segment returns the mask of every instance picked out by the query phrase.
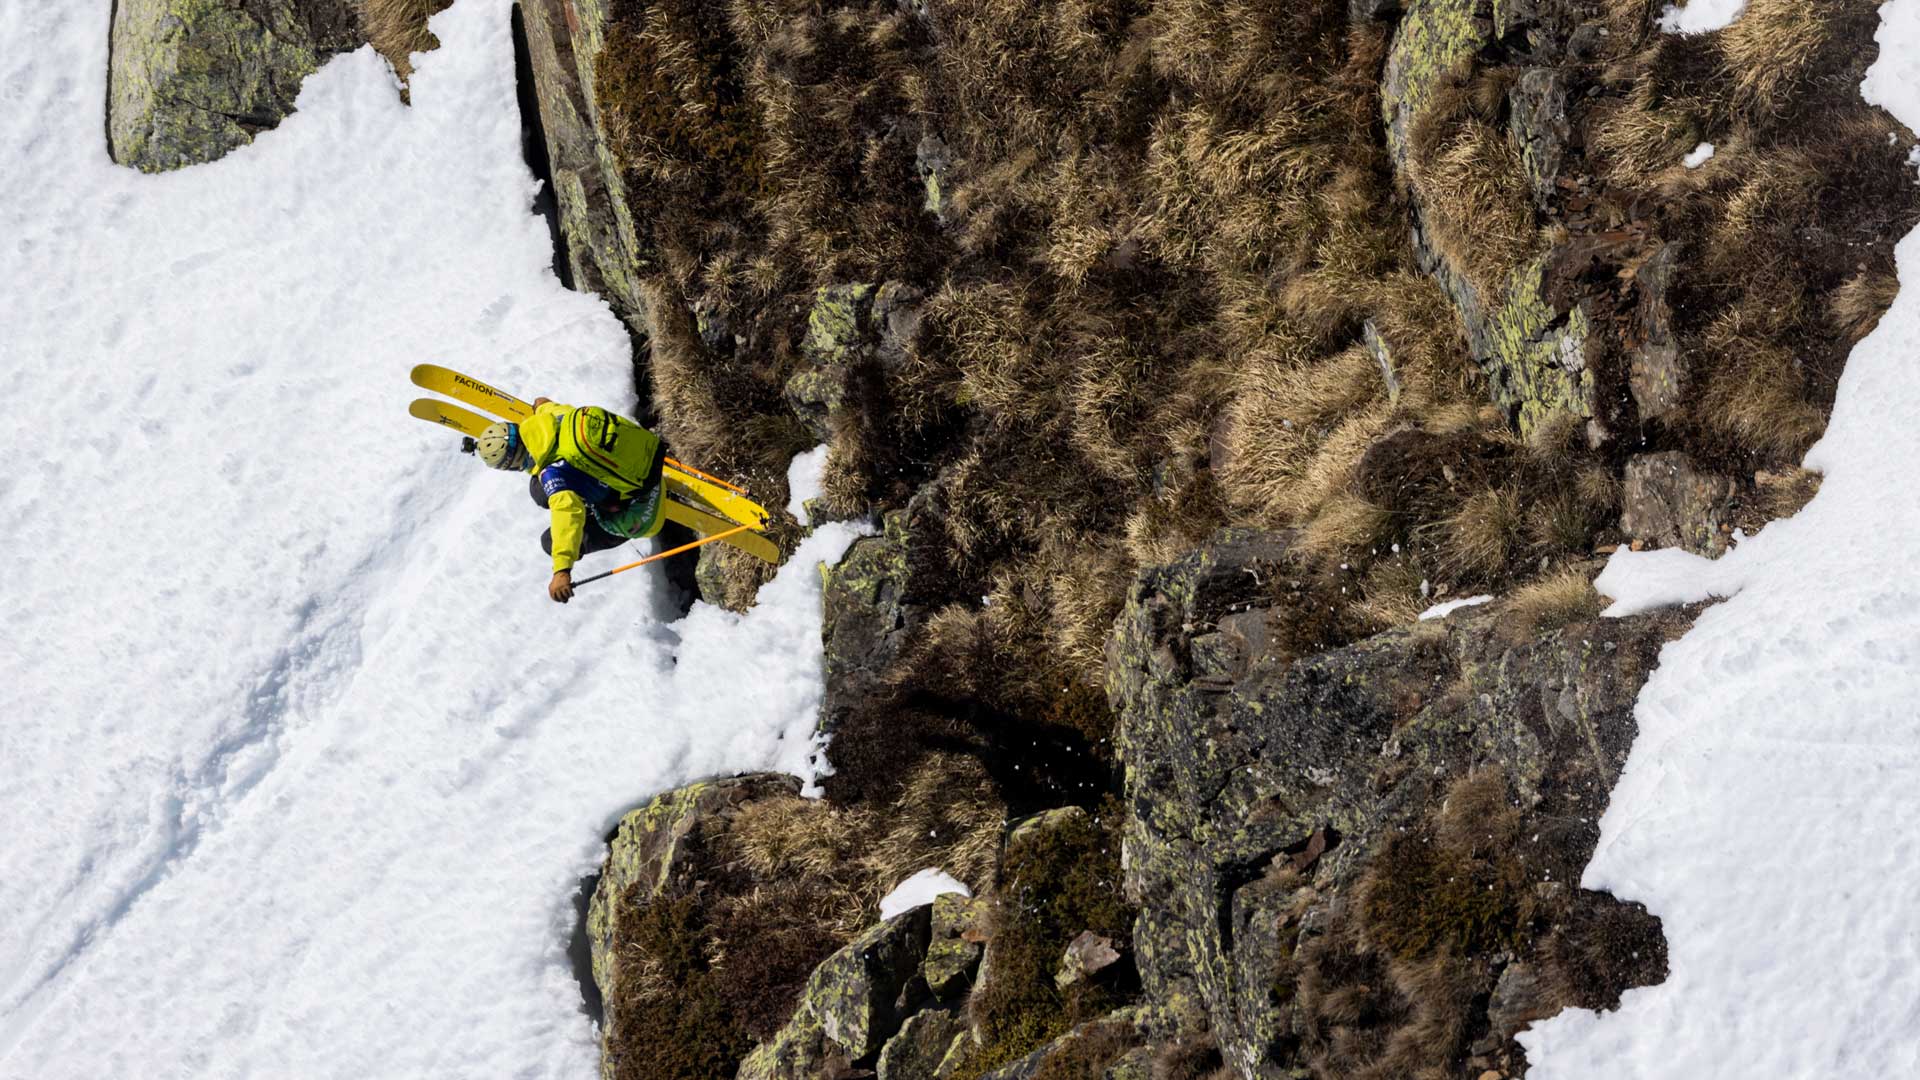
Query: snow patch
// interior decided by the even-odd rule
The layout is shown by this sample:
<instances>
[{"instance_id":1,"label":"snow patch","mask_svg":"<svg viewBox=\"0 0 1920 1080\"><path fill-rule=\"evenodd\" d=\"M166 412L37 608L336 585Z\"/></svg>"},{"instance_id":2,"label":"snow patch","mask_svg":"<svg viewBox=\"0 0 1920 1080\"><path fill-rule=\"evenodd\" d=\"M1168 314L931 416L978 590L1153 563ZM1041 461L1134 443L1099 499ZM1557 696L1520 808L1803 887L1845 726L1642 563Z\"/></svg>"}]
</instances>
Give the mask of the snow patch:
<instances>
[{"instance_id":1,"label":"snow patch","mask_svg":"<svg viewBox=\"0 0 1920 1080\"><path fill-rule=\"evenodd\" d=\"M790 492L787 510L803 525L812 525L804 505L807 501L819 498L822 492L822 483L828 456L828 446L823 444L810 451L796 455L790 464L787 474Z\"/></svg>"},{"instance_id":2,"label":"snow patch","mask_svg":"<svg viewBox=\"0 0 1920 1080\"><path fill-rule=\"evenodd\" d=\"M1744 11L1747 0L1690 0L1683 5L1671 5L1666 8L1659 22L1660 28L1669 33L1696 34L1718 31L1731 25Z\"/></svg>"},{"instance_id":3,"label":"snow patch","mask_svg":"<svg viewBox=\"0 0 1920 1080\"><path fill-rule=\"evenodd\" d=\"M1697 169L1713 158L1717 150L1713 143L1703 142L1683 158L1683 165L1689 169Z\"/></svg>"},{"instance_id":4,"label":"snow patch","mask_svg":"<svg viewBox=\"0 0 1920 1080\"><path fill-rule=\"evenodd\" d=\"M891 919L898 915L932 902L941 895L954 894L970 897L971 891L961 882L939 869L929 868L920 871L903 881L880 901L880 913L883 920Z\"/></svg>"},{"instance_id":5,"label":"snow patch","mask_svg":"<svg viewBox=\"0 0 1920 1080\"><path fill-rule=\"evenodd\" d=\"M1607 617L1627 617L1669 606L1691 604L1731 594L1737 588L1738 576L1726 571L1737 563L1713 560L1676 548L1635 552L1623 549L1613 556L1595 581L1595 590L1613 602L1602 614Z\"/></svg>"},{"instance_id":6,"label":"snow patch","mask_svg":"<svg viewBox=\"0 0 1920 1080\"><path fill-rule=\"evenodd\" d=\"M1457 610L1485 604L1495 599L1493 595L1482 595L1440 603L1429 608L1419 615L1420 620L1440 619Z\"/></svg>"},{"instance_id":7,"label":"snow patch","mask_svg":"<svg viewBox=\"0 0 1920 1080\"><path fill-rule=\"evenodd\" d=\"M686 741L674 772L688 779L723 772L770 770L799 776L813 796L823 772L825 740L815 732L823 691L824 644L820 631L822 586L820 564L837 562L855 540L874 531L867 523L832 523L815 530L759 594L755 606L745 615L700 602L674 628L679 637L675 663L660 691L661 725L668 730L701 732L701 738Z\"/></svg>"}]
</instances>

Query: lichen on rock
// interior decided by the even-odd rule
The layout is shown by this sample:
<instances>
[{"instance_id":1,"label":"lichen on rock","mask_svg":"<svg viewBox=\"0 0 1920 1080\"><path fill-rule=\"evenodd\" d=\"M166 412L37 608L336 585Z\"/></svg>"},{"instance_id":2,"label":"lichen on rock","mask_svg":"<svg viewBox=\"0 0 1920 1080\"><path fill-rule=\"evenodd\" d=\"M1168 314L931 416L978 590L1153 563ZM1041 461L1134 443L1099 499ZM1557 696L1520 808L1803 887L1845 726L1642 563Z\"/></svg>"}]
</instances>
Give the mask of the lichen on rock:
<instances>
[{"instance_id":1,"label":"lichen on rock","mask_svg":"<svg viewBox=\"0 0 1920 1080\"><path fill-rule=\"evenodd\" d=\"M852 711L869 702L884 672L898 657L912 630L924 621L926 613L911 604L910 525L907 511L895 511L884 516L880 535L857 540L837 565L823 569L823 631L826 692L819 727L830 735Z\"/></svg>"},{"instance_id":2,"label":"lichen on rock","mask_svg":"<svg viewBox=\"0 0 1920 1080\"><path fill-rule=\"evenodd\" d=\"M760 776L689 785L658 796L623 817L615 831L588 909L587 927L594 979L606 1004L606 1075L619 1076L619 1039L624 1019L622 1011L628 1000L622 965L633 960L620 946L633 937L632 922L651 904L673 899L675 881L696 873L703 838L724 827L729 812L755 799L798 797L799 784L790 778Z\"/></svg>"},{"instance_id":3,"label":"lichen on rock","mask_svg":"<svg viewBox=\"0 0 1920 1080\"><path fill-rule=\"evenodd\" d=\"M930 939L923 965L923 977L932 995L944 1002L957 1002L971 986L982 955L984 935L982 925L985 907L980 900L955 894L944 894L933 901Z\"/></svg>"},{"instance_id":4,"label":"lichen on rock","mask_svg":"<svg viewBox=\"0 0 1920 1080\"><path fill-rule=\"evenodd\" d=\"M214 161L273 127L291 113L302 82L329 56L363 44L358 22L346 0L262 0L244 5L220 0L118 0L113 13L107 134L114 161L148 172L159 172Z\"/></svg>"}]
</instances>

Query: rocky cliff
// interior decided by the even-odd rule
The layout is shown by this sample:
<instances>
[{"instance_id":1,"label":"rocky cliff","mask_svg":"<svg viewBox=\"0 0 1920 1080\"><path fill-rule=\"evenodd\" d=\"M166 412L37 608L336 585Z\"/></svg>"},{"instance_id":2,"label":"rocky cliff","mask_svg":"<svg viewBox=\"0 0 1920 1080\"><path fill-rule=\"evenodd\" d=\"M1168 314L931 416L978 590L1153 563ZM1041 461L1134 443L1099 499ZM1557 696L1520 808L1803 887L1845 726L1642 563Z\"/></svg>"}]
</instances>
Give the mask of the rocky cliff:
<instances>
[{"instance_id":1,"label":"rocky cliff","mask_svg":"<svg viewBox=\"0 0 1920 1080\"><path fill-rule=\"evenodd\" d=\"M553 155L576 281L607 296L635 330L662 428L690 453L776 490L789 455L823 440L831 450L822 515L871 515L882 527L827 573L825 729L835 767L822 814L874 822L938 805L918 862L864 859L850 894L870 898L921 864L947 864L978 896L880 922L862 905L780 1000L778 1028L718 1047L707 1071L622 1074L998 1078L1519 1076L1528 1067L1514 1034L1567 1007L1605 1008L1666 974L1658 919L1576 885L1633 734L1635 695L1691 611L1607 620L1588 581L1616 546L1677 546L1715 555L1804 502L1818 482L1794 465L1824 424L1839 366L1891 297L1892 242L1920 217L1903 131L1853 92L1872 50L1873 4L1754 0L1732 28L1689 38L1660 33L1651 1L1105 2L1061 8L981 0L851 3L554 0L525 6ZM700 578L710 599L750 603L751 570L712 560ZM1440 599L1496 595L1437 621L1416 617Z\"/></svg>"}]
</instances>

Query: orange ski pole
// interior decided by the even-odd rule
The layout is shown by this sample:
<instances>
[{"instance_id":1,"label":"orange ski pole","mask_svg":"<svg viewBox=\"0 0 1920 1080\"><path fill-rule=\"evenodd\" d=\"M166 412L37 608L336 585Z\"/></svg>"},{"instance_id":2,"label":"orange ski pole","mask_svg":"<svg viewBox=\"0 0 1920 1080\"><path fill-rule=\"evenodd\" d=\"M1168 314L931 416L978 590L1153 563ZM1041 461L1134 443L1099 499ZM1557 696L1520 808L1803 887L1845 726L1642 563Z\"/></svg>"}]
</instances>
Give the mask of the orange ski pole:
<instances>
[{"instance_id":1,"label":"orange ski pole","mask_svg":"<svg viewBox=\"0 0 1920 1080\"><path fill-rule=\"evenodd\" d=\"M576 588L661 560L695 549L710 543L723 540L751 529L751 526L742 525L726 531L702 538L694 542L643 559L638 561L573 583Z\"/></svg>"}]
</instances>

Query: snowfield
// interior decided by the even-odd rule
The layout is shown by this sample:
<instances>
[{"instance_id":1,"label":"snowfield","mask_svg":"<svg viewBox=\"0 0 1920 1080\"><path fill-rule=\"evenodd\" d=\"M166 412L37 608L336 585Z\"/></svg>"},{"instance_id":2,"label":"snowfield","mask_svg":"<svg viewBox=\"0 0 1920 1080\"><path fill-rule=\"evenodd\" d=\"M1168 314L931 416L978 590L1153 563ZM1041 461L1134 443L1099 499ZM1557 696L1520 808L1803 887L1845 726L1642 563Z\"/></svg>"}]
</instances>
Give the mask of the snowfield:
<instances>
[{"instance_id":1,"label":"snowfield","mask_svg":"<svg viewBox=\"0 0 1920 1080\"><path fill-rule=\"evenodd\" d=\"M808 773L819 688L818 559L836 559L857 530L833 525L809 541L747 619L702 606L677 624L652 570L589 586L566 608L545 599L544 519L520 479L482 469L445 433L406 416L411 364L431 359L535 396L630 406L625 332L600 301L561 288L520 148L507 0L464 0L433 23L445 47L421 58L410 111L370 49L337 59L306 83L296 117L217 164L150 178L109 163L102 130L110 0L0 4L0 384L15 407L0 484L0 572L8 624L0 654L0 1073L9 1080L118 1077L580 1077L596 1075L597 1049L567 954L576 881L599 864L604 830L639 797L703 774L763 767ZM629 551L589 559L606 569Z\"/></svg>"},{"instance_id":2,"label":"snowfield","mask_svg":"<svg viewBox=\"0 0 1920 1080\"><path fill-rule=\"evenodd\" d=\"M1829 430L1807 461L1827 477L1819 496L1793 520L1774 524L1716 563L1675 552L1619 553L1598 582L1619 615L1666 603L1723 597L1682 640L1667 647L1637 706L1638 740L1604 818L1598 849L1581 884L1644 903L1664 920L1672 974L1663 985L1628 992L1617 1013L1566 1013L1523 1035L1536 1080L1899 1078L1920 1076L1920 551L1920 500L1913 476L1920 454L1920 388L1914 361L1920 338L1920 235L1909 235L1897 250L1903 289L1893 309L1850 358ZM1863 91L1911 127L1920 127L1920 0L1894 0L1882 8L1881 53Z\"/></svg>"}]
</instances>

